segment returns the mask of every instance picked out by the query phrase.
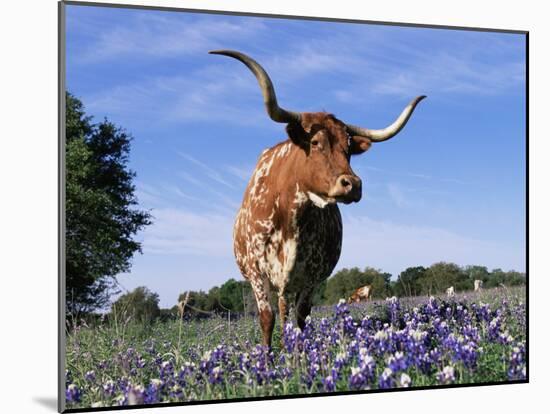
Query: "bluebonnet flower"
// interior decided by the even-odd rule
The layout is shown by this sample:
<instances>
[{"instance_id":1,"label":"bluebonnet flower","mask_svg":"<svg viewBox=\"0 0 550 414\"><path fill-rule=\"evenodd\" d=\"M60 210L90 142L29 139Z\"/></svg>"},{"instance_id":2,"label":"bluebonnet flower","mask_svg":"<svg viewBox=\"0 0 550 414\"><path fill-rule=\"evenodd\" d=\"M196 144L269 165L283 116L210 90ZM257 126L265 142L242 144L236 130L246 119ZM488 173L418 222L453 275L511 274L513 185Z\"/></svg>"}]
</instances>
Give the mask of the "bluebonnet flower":
<instances>
[{"instance_id":1,"label":"bluebonnet flower","mask_svg":"<svg viewBox=\"0 0 550 414\"><path fill-rule=\"evenodd\" d=\"M95 371L91 370L89 371L87 371L84 376L85 380L89 382L94 382L96 378L96 376Z\"/></svg>"},{"instance_id":2,"label":"bluebonnet flower","mask_svg":"<svg viewBox=\"0 0 550 414\"><path fill-rule=\"evenodd\" d=\"M239 364L239 369L243 371L247 371L249 370L251 365L250 358L249 354L246 352L240 354L238 358ZM284 357L281 353L281 357L283 357L284 359ZM282 362L280 363L285 363L283 362Z\"/></svg>"},{"instance_id":3,"label":"bluebonnet flower","mask_svg":"<svg viewBox=\"0 0 550 414\"><path fill-rule=\"evenodd\" d=\"M98 362L97 367L100 370L104 370L108 368L109 366L109 361L105 360L102 360Z\"/></svg>"},{"instance_id":4,"label":"bluebonnet flower","mask_svg":"<svg viewBox=\"0 0 550 414\"><path fill-rule=\"evenodd\" d=\"M351 374L349 378L349 388L353 390L365 389L367 385L367 380L362 371L359 367L352 367L351 370Z\"/></svg>"},{"instance_id":5,"label":"bluebonnet flower","mask_svg":"<svg viewBox=\"0 0 550 414\"><path fill-rule=\"evenodd\" d=\"M71 382L72 384L72 375L70 370L66 369L65 372L65 378L66 386L68 386Z\"/></svg>"},{"instance_id":6,"label":"bluebonnet flower","mask_svg":"<svg viewBox=\"0 0 550 414\"><path fill-rule=\"evenodd\" d=\"M141 355L137 357L135 363L136 363L136 367L141 369L145 367L147 362L146 363L145 357L144 359Z\"/></svg>"},{"instance_id":7,"label":"bluebonnet flower","mask_svg":"<svg viewBox=\"0 0 550 414\"><path fill-rule=\"evenodd\" d=\"M364 329L366 333L373 330L374 329L374 325L373 320L369 315L365 315L362 320L360 327Z\"/></svg>"},{"instance_id":8,"label":"bluebonnet flower","mask_svg":"<svg viewBox=\"0 0 550 414\"><path fill-rule=\"evenodd\" d=\"M405 388L410 387L411 381L411 380L410 376L405 373L402 373L400 377L400 381L399 382L401 387Z\"/></svg>"},{"instance_id":9,"label":"bluebonnet flower","mask_svg":"<svg viewBox=\"0 0 550 414\"><path fill-rule=\"evenodd\" d=\"M345 315L349 314L349 308L344 299L340 299L338 303L335 307L335 316L338 317L345 317Z\"/></svg>"},{"instance_id":10,"label":"bluebonnet flower","mask_svg":"<svg viewBox=\"0 0 550 414\"><path fill-rule=\"evenodd\" d=\"M124 406L128 404L128 400L127 395L123 394L121 394L116 397L115 398L114 403L115 401L115 405L122 406Z\"/></svg>"},{"instance_id":11,"label":"bluebonnet flower","mask_svg":"<svg viewBox=\"0 0 550 414\"><path fill-rule=\"evenodd\" d=\"M347 334L353 335L356 330L357 326L357 322L354 322L353 317L348 314L343 317L343 322L344 332Z\"/></svg>"},{"instance_id":12,"label":"bluebonnet flower","mask_svg":"<svg viewBox=\"0 0 550 414\"><path fill-rule=\"evenodd\" d=\"M507 331L499 333L497 340L497 342L503 345L507 345L511 344L514 340L514 336L510 335L508 331Z\"/></svg>"},{"instance_id":13,"label":"bluebonnet flower","mask_svg":"<svg viewBox=\"0 0 550 414\"><path fill-rule=\"evenodd\" d=\"M499 315L490 321L488 329L488 336L491 341L496 341L499 337L501 330L502 321Z\"/></svg>"},{"instance_id":14,"label":"bluebonnet flower","mask_svg":"<svg viewBox=\"0 0 550 414\"><path fill-rule=\"evenodd\" d=\"M394 383L393 376L393 372L391 368L387 367L386 367L382 373L379 378L379 387L383 389L391 388L392 387Z\"/></svg>"},{"instance_id":15,"label":"bluebonnet flower","mask_svg":"<svg viewBox=\"0 0 550 414\"><path fill-rule=\"evenodd\" d=\"M79 389L76 384L72 383L71 382L66 389L66 394L65 392L66 397L66 401L71 403L80 402L81 398L81 393Z\"/></svg>"},{"instance_id":16,"label":"bluebonnet flower","mask_svg":"<svg viewBox=\"0 0 550 414\"><path fill-rule=\"evenodd\" d=\"M126 377L122 377L117 380L117 382L118 388L121 390L125 390L128 388L129 384L129 379Z\"/></svg>"},{"instance_id":17,"label":"bluebonnet flower","mask_svg":"<svg viewBox=\"0 0 550 414\"><path fill-rule=\"evenodd\" d=\"M439 383L443 384L447 384L451 383L455 381L455 374L454 367L452 366L446 366L440 371L436 374L436 377Z\"/></svg>"},{"instance_id":18,"label":"bluebonnet flower","mask_svg":"<svg viewBox=\"0 0 550 414\"><path fill-rule=\"evenodd\" d=\"M403 353L403 352L398 351L393 354L393 355L389 357L387 363L388 363L388 367L394 372L396 372L407 369L407 365L405 357Z\"/></svg>"},{"instance_id":19,"label":"bluebonnet flower","mask_svg":"<svg viewBox=\"0 0 550 414\"><path fill-rule=\"evenodd\" d=\"M485 322L489 322L491 318L491 313L489 305L481 303L479 306L475 306L475 304L472 304L472 308L475 312L476 316L479 321Z\"/></svg>"},{"instance_id":20,"label":"bluebonnet flower","mask_svg":"<svg viewBox=\"0 0 550 414\"><path fill-rule=\"evenodd\" d=\"M447 322L438 317L433 320L433 324L432 325L434 332L439 338L443 338L447 336L450 332L450 330L449 326Z\"/></svg>"},{"instance_id":21,"label":"bluebonnet flower","mask_svg":"<svg viewBox=\"0 0 550 414\"><path fill-rule=\"evenodd\" d=\"M400 303L396 296L386 299L386 302L390 317L390 322L391 320L392 325L397 326L399 325Z\"/></svg>"},{"instance_id":22,"label":"bluebonnet flower","mask_svg":"<svg viewBox=\"0 0 550 414\"><path fill-rule=\"evenodd\" d=\"M161 380L159 379L152 379L147 387L145 391L144 398L144 403L149 404L153 403L160 402L160 391L163 384Z\"/></svg>"},{"instance_id":23,"label":"bluebonnet flower","mask_svg":"<svg viewBox=\"0 0 550 414\"><path fill-rule=\"evenodd\" d=\"M107 380L103 386L103 394L107 397L111 397L114 395L115 391L115 385L114 381L110 380Z\"/></svg>"},{"instance_id":24,"label":"bluebonnet flower","mask_svg":"<svg viewBox=\"0 0 550 414\"><path fill-rule=\"evenodd\" d=\"M174 384L169 390L169 394L170 398L176 399L180 399L184 397L183 388L178 384Z\"/></svg>"},{"instance_id":25,"label":"bluebonnet flower","mask_svg":"<svg viewBox=\"0 0 550 414\"><path fill-rule=\"evenodd\" d=\"M213 367L209 374L209 380L211 384L221 384L223 381L223 375L224 371L223 370L220 366Z\"/></svg>"},{"instance_id":26,"label":"bluebonnet flower","mask_svg":"<svg viewBox=\"0 0 550 414\"><path fill-rule=\"evenodd\" d=\"M160 372L160 378L164 380L168 377L169 377L173 376L174 372L174 367L171 361L164 361L161 363Z\"/></svg>"},{"instance_id":27,"label":"bluebonnet flower","mask_svg":"<svg viewBox=\"0 0 550 414\"><path fill-rule=\"evenodd\" d=\"M283 341L284 347L287 352L292 352L296 347L299 337L300 333L301 333L299 328L294 328L291 322L285 324L283 335Z\"/></svg>"},{"instance_id":28,"label":"bluebonnet flower","mask_svg":"<svg viewBox=\"0 0 550 414\"><path fill-rule=\"evenodd\" d=\"M511 349L512 350L509 362L508 373L508 378L512 380L519 379L526 379L525 349L525 344L519 344Z\"/></svg>"},{"instance_id":29,"label":"bluebonnet flower","mask_svg":"<svg viewBox=\"0 0 550 414\"><path fill-rule=\"evenodd\" d=\"M334 379L332 375L330 375L322 379L323 387L324 385L324 390L328 392L331 392L335 390L335 384Z\"/></svg>"},{"instance_id":30,"label":"bluebonnet flower","mask_svg":"<svg viewBox=\"0 0 550 414\"><path fill-rule=\"evenodd\" d=\"M387 324L384 324L384 328L376 332L373 337L373 349L376 354L381 355L387 352L391 352L394 347L394 342L392 339L394 333L392 327Z\"/></svg>"},{"instance_id":31,"label":"bluebonnet flower","mask_svg":"<svg viewBox=\"0 0 550 414\"><path fill-rule=\"evenodd\" d=\"M146 397L145 389L143 385L135 385L137 386L132 386L128 392L127 399L128 404L130 405L134 405L143 404L145 401L145 395Z\"/></svg>"}]
</instances>

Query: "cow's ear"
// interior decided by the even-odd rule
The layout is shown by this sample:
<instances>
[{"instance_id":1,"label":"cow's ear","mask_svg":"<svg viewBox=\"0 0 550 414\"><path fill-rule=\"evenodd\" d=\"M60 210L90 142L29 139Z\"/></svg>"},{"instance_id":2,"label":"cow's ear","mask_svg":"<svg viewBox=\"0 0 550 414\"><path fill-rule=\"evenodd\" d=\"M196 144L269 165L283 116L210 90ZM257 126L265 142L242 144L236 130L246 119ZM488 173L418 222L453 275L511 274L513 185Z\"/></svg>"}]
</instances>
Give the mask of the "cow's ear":
<instances>
[{"instance_id":1,"label":"cow's ear","mask_svg":"<svg viewBox=\"0 0 550 414\"><path fill-rule=\"evenodd\" d=\"M350 154L352 155L356 155L361 154L369 149L372 143L368 138L360 136L352 136L350 142Z\"/></svg>"},{"instance_id":2,"label":"cow's ear","mask_svg":"<svg viewBox=\"0 0 550 414\"><path fill-rule=\"evenodd\" d=\"M301 123L297 122L292 122L286 125L286 131L289 137L294 143L302 148L307 149L309 148L308 144L309 138L309 134L306 132Z\"/></svg>"}]
</instances>

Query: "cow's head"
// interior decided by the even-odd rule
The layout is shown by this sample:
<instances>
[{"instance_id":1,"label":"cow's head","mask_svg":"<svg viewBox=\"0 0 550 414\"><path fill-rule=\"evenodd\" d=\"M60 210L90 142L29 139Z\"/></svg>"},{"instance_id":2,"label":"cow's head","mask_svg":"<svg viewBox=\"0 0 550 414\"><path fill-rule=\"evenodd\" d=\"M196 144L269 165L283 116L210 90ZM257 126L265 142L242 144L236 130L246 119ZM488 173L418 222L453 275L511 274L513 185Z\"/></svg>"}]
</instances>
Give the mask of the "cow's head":
<instances>
[{"instance_id":1,"label":"cow's head","mask_svg":"<svg viewBox=\"0 0 550 414\"><path fill-rule=\"evenodd\" d=\"M267 112L273 121L287 124L287 133L292 142L302 149L300 167L296 173L300 188L308 192L313 201L319 204L335 202L351 203L361 200L361 180L351 169L350 160L351 156L363 153L375 142L380 142L390 139L404 127L416 106L425 96L416 97L403 111L393 124L382 130L372 130L344 123L326 112L310 113L302 113L285 110L278 105L273 85L267 73L255 60L240 52L228 50L210 51L210 53L230 56L244 63L255 75L261 88Z\"/></svg>"}]
</instances>

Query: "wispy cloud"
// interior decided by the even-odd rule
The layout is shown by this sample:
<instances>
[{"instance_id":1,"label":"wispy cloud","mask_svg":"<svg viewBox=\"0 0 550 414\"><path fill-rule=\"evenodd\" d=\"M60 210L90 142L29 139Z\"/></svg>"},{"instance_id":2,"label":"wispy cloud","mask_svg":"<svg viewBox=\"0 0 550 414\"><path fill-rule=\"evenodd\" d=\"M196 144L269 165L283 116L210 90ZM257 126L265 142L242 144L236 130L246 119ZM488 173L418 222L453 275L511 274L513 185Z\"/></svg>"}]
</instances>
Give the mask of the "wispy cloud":
<instances>
[{"instance_id":1,"label":"wispy cloud","mask_svg":"<svg viewBox=\"0 0 550 414\"><path fill-rule=\"evenodd\" d=\"M157 59L159 66L177 67L185 60L180 57L196 58L192 65L182 66L181 74L174 75L172 71L155 71L153 76L135 80L94 92L86 99L91 109L149 118L151 122L178 122L217 121L240 125L274 128L266 118L257 84L250 73L239 63L224 57L206 55L207 50L218 48L236 48L251 53L267 70L273 79L282 104L296 110L332 110L334 100L348 104L360 104L366 111L371 104L371 97L378 95L377 99L408 99L421 93L436 97L474 95L497 95L521 84L525 78L523 62L507 56L516 46L495 38L465 45L441 43L430 52L419 47L422 37L412 32L410 41L387 32L384 36L378 27L344 27L337 32L320 30L311 38L300 33L307 33L307 25L296 26L296 32L290 35L282 31L278 21L263 19L250 19L245 26L237 20L214 17L190 19L170 17L138 15L138 17L99 31L96 39L81 51L82 59L104 60L129 55L139 58ZM276 35L289 37L286 49L277 47ZM337 77L338 89L327 89L322 86ZM251 38L257 39L253 48L247 40Z\"/></svg>"},{"instance_id":2,"label":"wispy cloud","mask_svg":"<svg viewBox=\"0 0 550 414\"><path fill-rule=\"evenodd\" d=\"M243 181L248 182L251 176L255 166L251 165L246 167L228 165L225 167L227 171L237 177Z\"/></svg>"},{"instance_id":3,"label":"wispy cloud","mask_svg":"<svg viewBox=\"0 0 550 414\"><path fill-rule=\"evenodd\" d=\"M221 47L234 39L246 38L265 28L261 20L250 20L246 26L225 18L199 17L192 18L180 14L171 17L145 12L135 11L133 14L111 26L103 26L100 30L92 31L90 27L87 32L91 40L87 47L82 48L75 57L77 63L87 64L100 63L115 59L132 57L140 59L149 58L173 57L198 53L204 54L204 51ZM78 24L77 20L69 23Z\"/></svg>"},{"instance_id":4,"label":"wispy cloud","mask_svg":"<svg viewBox=\"0 0 550 414\"><path fill-rule=\"evenodd\" d=\"M433 178L429 175L420 173L408 173L409 176L416 178L426 179L430 179Z\"/></svg>"},{"instance_id":5,"label":"wispy cloud","mask_svg":"<svg viewBox=\"0 0 550 414\"><path fill-rule=\"evenodd\" d=\"M394 183L388 183L387 186L388 193L391 199L397 206L401 208L406 207L410 205L410 201L406 196L404 191L398 184Z\"/></svg>"},{"instance_id":6,"label":"wispy cloud","mask_svg":"<svg viewBox=\"0 0 550 414\"><path fill-rule=\"evenodd\" d=\"M200 187L204 184L194 176L185 171L181 171L177 173L177 175L187 181L187 182L199 187Z\"/></svg>"},{"instance_id":7,"label":"wispy cloud","mask_svg":"<svg viewBox=\"0 0 550 414\"><path fill-rule=\"evenodd\" d=\"M372 88L374 93L409 97L417 95L418 91L433 96L449 94L484 95L497 95L511 87L522 85L524 78L524 66L522 62L504 62L497 66L460 55L451 55L447 52L441 52L422 60L418 60L412 65L405 68L396 67L386 72Z\"/></svg>"},{"instance_id":8,"label":"wispy cloud","mask_svg":"<svg viewBox=\"0 0 550 414\"><path fill-rule=\"evenodd\" d=\"M359 173L363 170L370 171L376 173L380 173L386 176L408 178L406 177L418 179L424 181L434 181L443 183L462 184L467 184L467 181L461 179L449 177L439 177L421 172L400 171L396 171L396 169L384 169L377 167L375 167L368 165L361 164L353 168L355 168Z\"/></svg>"},{"instance_id":9,"label":"wispy cloud","mask_svg":"<svg viewBox=\"0 0 550 414\"><path fill-rule=\"evenodd\" d=\"M149 208L165 204L162 193L156 188L144 182L138 181L136 184L136 189L135 193L139 203L144 206Z\"/></svg>"},{"instance_id":10,"label":"wispy cloud","mask_svg":"<svg viewBox=\"0 0 550 414\"><path fill-rule=\"evenodd\" d=\"M188 194L180 189L179 187L173 184L163 184L162 186L166 191L175 195L183 199L193 201L199 201L199 198L196 197Z\"/></svg>"},{"instance_id":11,"label":"wispy cloud","mask_svg":"<svg viewBox=\"0 0 550 414\"><path fill-rule=\"evenodd\" d=\"M197 213L184 209L163 208L155 210L155 224L145 229L143 245L145 254L162 254L189 255L209 257L232 257L232 232L233 216L210 213Z\"/></svg>"},{"instance_id":12,"label":"wispy cloud","mask_svg":"<svg viewBox=\"0 0 550 414\"><path fill-rule=\"evenodd\" d=\"M209 178L232 189L236 189L236 187L225 179L221 174L211 167L200 161L194 157L184 152L178 151L178 155L194 164L202 169L206 175Z\"/></svg>"},{"instance_id":13,"label":"wispy cloud","mask_svg":"<svg viewBox=\"0 0 550 414\"><path fill-rule=\"evenodd\" d=\"M92 113L107 114L122 119L130 118L135 122L144 122L148 124L165 125L172 123L218 122L249 127L273 129L277 127L265 114L260 91L251 74L237 71L227 73L222 67L212 66L188 72L184 75L169 76L165 75L156 75L134 82L120 84L110 88L91 92L86 98L87 107Z\"/></svg>"},{"instance_id":14,"label":"wispy cloud","mask_svg":"<svg viewBox=\"0 0 550 414\"><path fill-rule=\"evenodd\" d=\"M206 175L216 182L221 184L229 189L234 190L231 195L205 184L204 180L199 180L197 176L185 171L180 171L177 175L186 181L202 191L203 194L209 194L209 199L213 194L217 200L221 201L224 208L218 204L215 204L215 208L219 210L222 209L226 212L236 212L239 206L238 201L234 198L234 194L238 194L240 195L238 186L231 183L220 173L218 171L186 153L178 152L179 155L197 165Z\"/></svg>"}]
</instances>

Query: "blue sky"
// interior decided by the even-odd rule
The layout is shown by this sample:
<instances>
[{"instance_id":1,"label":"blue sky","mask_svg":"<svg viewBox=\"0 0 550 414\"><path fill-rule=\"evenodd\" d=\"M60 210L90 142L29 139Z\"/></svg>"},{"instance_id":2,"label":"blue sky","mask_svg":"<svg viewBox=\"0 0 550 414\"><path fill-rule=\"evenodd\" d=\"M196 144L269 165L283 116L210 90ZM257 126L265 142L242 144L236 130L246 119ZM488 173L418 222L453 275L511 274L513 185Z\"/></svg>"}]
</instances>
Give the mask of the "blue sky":
<instances>
[{"instance_id":1,"label":"blue sky","mask_svg":"<svg viewBox=\"0 0 550 414\"><path fill-rule=\"evenodd\" d=\"M341 207L344 223L343 252L337 268L368 265L396 275L408 266L431 264L440 260L525 271L525 42L524 35L372 25L105 8L69 5L67 9L67 88L85 103L87 112L99 120L105 117L128 130L134 136L130 165L137 174L136 185L140 207L152 210L155 223L137 236L143 243L143 254L135 257L131 272L118 278L127 290L143 284L160 295L161 306L172 306L181 291L209 288L230 278L241 279L232 254L231 228L250 174L261 151L285 139L284 125L271 122L263 108L261 94L253 75L239 62L223 56L208 55L211 49L237 49L250 55L264 66L273 80L281 106L297 111L330 111L343 121L371 128L383 128L392 121L415 95L428 94L402 132L391 141L374 145L366 154L352 158L352 168L363 180L363 198L360 203Z\"/></svg>"}]
</instances>

